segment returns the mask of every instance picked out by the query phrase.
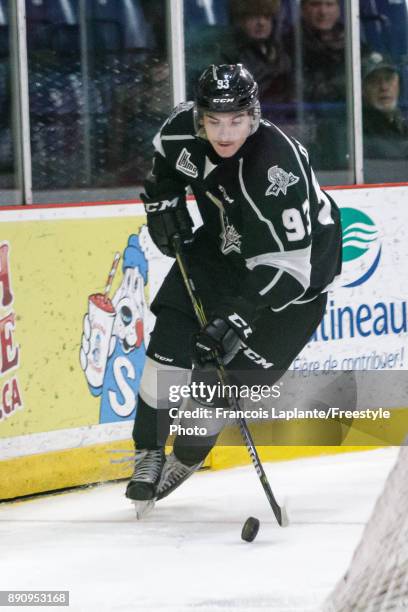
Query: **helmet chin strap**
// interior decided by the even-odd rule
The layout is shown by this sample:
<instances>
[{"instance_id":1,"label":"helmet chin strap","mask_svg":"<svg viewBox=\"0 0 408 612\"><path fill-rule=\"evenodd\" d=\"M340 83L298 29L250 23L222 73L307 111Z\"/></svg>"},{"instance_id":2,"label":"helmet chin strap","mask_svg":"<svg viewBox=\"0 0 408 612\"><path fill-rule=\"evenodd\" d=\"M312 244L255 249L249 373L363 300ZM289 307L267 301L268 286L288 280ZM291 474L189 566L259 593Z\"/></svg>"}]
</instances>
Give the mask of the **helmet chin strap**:
<instances>
[{"instance_id":1,"label":"helmet chin strap","mask_svg":"<svg viewBox=\"0 0 408 612\"><path fill-rule=\"evenodd\" d=\"M196 136L204 140L207 140L207 137L205 129L203 123L203 119L204 111L198 108L196 103L194 106L194 124Z\"/></svg>"},{"instance_id":2,"label":"helmet chin strap","mask_svg":"<svg viewBox=\"0 0 408 612\"><path fill-rule=\"evenodd\" d=\"M248 111L252 114L252 127L250 133L250 135L252 135L258 130L261 117L261 109L259 101L257 101L253 108Z\"/></svg>"}]
</instances>

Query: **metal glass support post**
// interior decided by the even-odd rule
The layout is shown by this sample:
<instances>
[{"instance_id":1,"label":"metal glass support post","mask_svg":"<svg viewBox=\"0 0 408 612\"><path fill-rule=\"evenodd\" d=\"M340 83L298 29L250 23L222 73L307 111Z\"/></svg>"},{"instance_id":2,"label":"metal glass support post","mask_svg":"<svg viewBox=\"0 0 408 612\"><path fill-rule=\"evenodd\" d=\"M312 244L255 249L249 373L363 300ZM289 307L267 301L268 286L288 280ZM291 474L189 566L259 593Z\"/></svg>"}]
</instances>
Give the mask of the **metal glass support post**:
<instances>
[{"instance_id":1,"label":"metal glass support post","mask_svg":"<svg viewBox=\"0 0 408 612\"><path fill-rule=\"evenodd\" d=\"M88 39L86 12L86 0L80 0L79 7L80 41L81 66L82 82L83 105L81 110L82 114L82 118L84 142L84 163L86 182L87 187L91 187L92 168L91 145L90 133L91 129L90 104L90 85Z\"/></svg>"},{"instance_id":2,"label":"metal glass support post","mask_svg":"<svg viewBox=\"0 0 408 612\"><path fill-rule=\"evenodd\" d=\"M362 103L361 68L360 17L359 0L345 0L346 53L347 113L349 118L348 125L348 129L352 166L354 173L354 182L361 185L364 181L363 131Z\"/></svg>"},{"instance_id":3,"label":"metal glass support post","mask_svg":"<svg viewBox=\"0 0 408 612\"><path fill-rule=\"evenodd\" d=\"M21 178L22 186L23 204L32 204L32 174L31 153L30 130L29 95L28 80L28 68L26 23L25 0L16 0L16 2L10 2L10 8L11 20L16 34L15 55L12 60L16 67L16 71L12 71L14 80L13 89L15 93L16 107L15 120L18 149L17 162Z\"/></svg>"},{"instance_id":4,"label":"metal glass support post","mask_svg":"<svg viewBox=\"0 0 408 612\"><path fill-rule=\"evenodd\" d=\"M294 26L295 48L295 83L296 105L296 114L298 125L299 123L301 134L304 126L304 103L303 99L304 95L304 83L303 64L302 41L303 35L302 30L301 13L300 0L296 0L293 6L295 11L294 16Z\"/></svg>"},{"instance_id":5,"label":"metal glass support post","mask_svg":"<svg viewBox=\"0 0 408 612\"><path fill-rule=\"evenodd\" d=\"M184 36L184 0L166 0L167 32L167 37L171 70L172 95L173 107L181 102L185 101L186 95L185 71Z\"/></svg>"}]
</instances>

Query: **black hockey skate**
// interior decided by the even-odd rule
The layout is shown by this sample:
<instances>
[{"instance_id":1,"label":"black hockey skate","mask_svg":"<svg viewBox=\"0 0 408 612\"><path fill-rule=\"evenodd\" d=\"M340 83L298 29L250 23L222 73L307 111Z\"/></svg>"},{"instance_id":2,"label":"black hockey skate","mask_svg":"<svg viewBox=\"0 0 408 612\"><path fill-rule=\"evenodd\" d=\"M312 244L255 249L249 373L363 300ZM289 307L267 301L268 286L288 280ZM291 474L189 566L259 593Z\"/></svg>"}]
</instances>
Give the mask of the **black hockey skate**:
<instances>
[{"instance_id":1,"label":"black hockey skate","mask_svg":"<svg viewBox=\"0 0 408 612\"><path fill-rule=\"evenodd\" d=\"M159 500L167 496L179 486L197 470L202 466L203 461L200 462L192 466L188 466L179 461L175 455L172 453L167 456L161 475L160 481L157 487L156 500Z\"/></svg>"},{"instance_id":2,"label":"black hockey skate","mask_svg":"<svg viewBox=\"0 0 408 612\"><path fill-rule=\"evenodd\" d=\"M126 497L135 502L135 506L137 518L142 518L148 511L153 510L157 486L160 480L162 470L165 460L164 449L150 450L142 449L144 450L136 450L134 471L126 489Z\"/></svg>"}]
</instances>

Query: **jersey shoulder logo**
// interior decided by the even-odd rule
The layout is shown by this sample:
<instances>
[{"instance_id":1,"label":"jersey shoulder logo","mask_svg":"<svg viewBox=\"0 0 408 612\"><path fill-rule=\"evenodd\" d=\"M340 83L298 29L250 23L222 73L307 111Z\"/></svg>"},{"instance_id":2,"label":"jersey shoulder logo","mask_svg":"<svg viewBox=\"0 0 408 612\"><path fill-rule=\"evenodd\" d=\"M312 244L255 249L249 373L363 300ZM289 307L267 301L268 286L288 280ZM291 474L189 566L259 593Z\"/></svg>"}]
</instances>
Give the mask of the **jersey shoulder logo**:
<instances>
[{"instance_id":1,"label":"jersey shoulder logo","mask_svg":"<svg viewBox=\"0 0 408 612\"><path fill-rule=\"evenodd\" d=\"M198 178L198 171L197 167L194 163L190 161L191 153L184 147L177 160L176 165L176 169L177 169L188 176L194 178Z\"/></svg>"},{"instance_id":2,"label":"jersey shoulder logo","mask_svg":"<svg viewBox=\"0 0 408 612\"><path fill-rule=\"evenodd\" d=\"M180 114L183 112L189 111L194 105L194 101L191 101L187 102L183 102L176 106L172 112L169 116L167 120L167 124L170 125L175 118Z\"/></svg>"},{"instance_id":3,"label":"jersey shoulder logo","mask_svg":"<svg viewBox=\"0 0 408 612\"><path fill-rule=\"evenodd\" d=\"M276 165L268 169L268 179L271 184L268 188L265 195L270 196L268 195L278 196L281 191L285 197L289 187L295 184L299 181L299 177L294 175L292 172L287 172Z\"/></svg>"}]
</instances>

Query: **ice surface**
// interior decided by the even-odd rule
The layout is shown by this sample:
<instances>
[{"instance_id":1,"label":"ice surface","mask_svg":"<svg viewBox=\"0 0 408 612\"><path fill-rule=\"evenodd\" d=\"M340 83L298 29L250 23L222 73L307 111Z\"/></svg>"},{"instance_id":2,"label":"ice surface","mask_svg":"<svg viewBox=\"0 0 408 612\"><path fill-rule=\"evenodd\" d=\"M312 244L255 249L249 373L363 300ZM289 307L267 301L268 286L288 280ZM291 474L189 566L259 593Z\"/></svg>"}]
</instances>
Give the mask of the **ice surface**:
<instances>
[{"instance_id":1,"label":"ice surface","mask_svg":"<svg viewBox=\"0 0 408 612\"><path fill-rule=\"evenodd\" d=\"M117 483L0 506L0 590L70 590L70 604L69 611L224 612L294 611L305 612L316 610L345 570L386 477L397 456L396 448L264 464L277 499L285 499L291 523L285 530L277 525L255 472L251 466L216 472L199 472L169 497L158 503L153 514L141 522L136 521L133 507L124 496L124 483ZM247 543L240 539L242 525L248 516L256 516L262 524L255 542Z\"/></svg>"}]
</instances>

